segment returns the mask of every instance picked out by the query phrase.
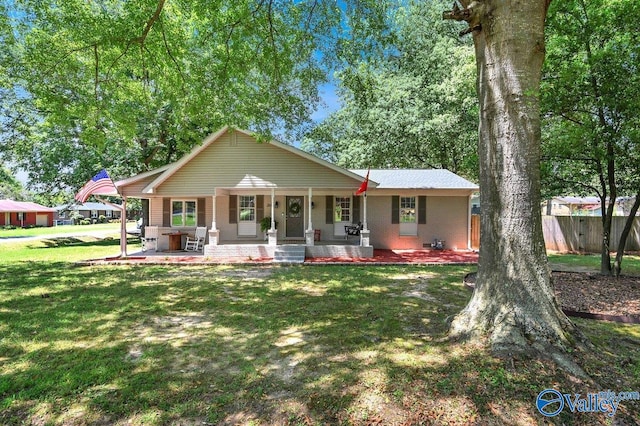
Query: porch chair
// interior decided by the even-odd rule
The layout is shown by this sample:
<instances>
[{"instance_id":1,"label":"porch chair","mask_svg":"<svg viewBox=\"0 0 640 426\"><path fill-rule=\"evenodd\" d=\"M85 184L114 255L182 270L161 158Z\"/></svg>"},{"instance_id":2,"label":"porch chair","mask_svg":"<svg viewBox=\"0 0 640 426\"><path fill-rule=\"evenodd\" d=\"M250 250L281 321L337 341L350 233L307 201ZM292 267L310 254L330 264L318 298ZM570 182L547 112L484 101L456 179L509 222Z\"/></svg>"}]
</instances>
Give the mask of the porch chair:
<instances>
[{"instance_id":1,"label":"porch chair","mask_svg":"<svg viewBox=\"0 0 640 426\"><path fill-rule=\"evenodd\" d=\"M360 222L356 225L346 225L344 226L345 232L345 239L348 239L350 235L351 236L359 236L360 232L363 228L363 224Z\"/></svg>"},{"instance_id":2,"label":"porch chair","mask_svg":"<svg viewBox=\"0 0 640 426\"><path fill-rule=\"evenodd\" d=\"M195 232L195 236L193 237L189 235L186 239L185 247L185 251L199 251L204 246L204 242L206 237L207 227L197 227Z\"/></svg>"},{"instance_id":3,"label":"porch chair","mask_svg":"<svg viewBox=\"0 0 640 426\"><path fill-rule=\"evenodd\" d=\"M144 226L144 235L145 236L141 237L142 243L142 251L153 250L157 250L158 228L157 226Z\"/></svg>"}]
</instances>

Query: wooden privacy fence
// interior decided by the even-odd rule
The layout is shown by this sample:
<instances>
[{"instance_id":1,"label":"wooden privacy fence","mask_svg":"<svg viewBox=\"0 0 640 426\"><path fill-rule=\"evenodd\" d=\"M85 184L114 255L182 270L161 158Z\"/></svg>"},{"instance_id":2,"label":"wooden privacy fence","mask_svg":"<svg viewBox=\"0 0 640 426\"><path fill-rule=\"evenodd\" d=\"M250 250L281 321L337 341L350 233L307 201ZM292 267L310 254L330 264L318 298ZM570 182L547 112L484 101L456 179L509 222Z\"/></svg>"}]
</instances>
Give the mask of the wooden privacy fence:
<instances>
[{"instance_id":1,"label":"wooden privacy fence","mask_svg":"<svg viewBox=\"0 0 640 426\"><path fill-rule=\"evenodd\" d=\"M585 216L542 216L543 232L547 250L563 252L577 252L600 253L602 241L602 226L601 217ZM627 239L625 251L640 251L640 217L636 217L632 229ZM610 249L615 251L627 218L615 215L612 220ZM479 249L480 223L480 215L471 215L471 245L473 249Z\"/></svg>"},{"instance_id":2,"label":"wooden privacy fence","mask_svg":"<svg viewBox=\"0 0 640 426\"><path fill-rule=\"evenodd\" d=\"M579 252L600 253L602 244L602 224L601 217L583 216L542 216L546 249L563 252ZM610 240L610 249L615 251L627 218L622 216L613 216ZM636 217L626 243L625 251L640 251L640 218Z\"/></svg>"}]
</instances>

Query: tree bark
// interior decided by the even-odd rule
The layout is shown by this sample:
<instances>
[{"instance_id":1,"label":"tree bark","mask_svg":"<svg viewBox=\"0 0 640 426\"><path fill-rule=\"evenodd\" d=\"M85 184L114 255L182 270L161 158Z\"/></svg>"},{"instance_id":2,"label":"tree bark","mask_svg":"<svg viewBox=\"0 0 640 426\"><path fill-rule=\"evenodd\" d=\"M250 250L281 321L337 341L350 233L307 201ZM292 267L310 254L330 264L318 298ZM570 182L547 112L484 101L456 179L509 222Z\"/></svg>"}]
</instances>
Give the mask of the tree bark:
<instances>
[{"instance_id":1,"label":"tree bark","mask_svg":"<svg viewBox=\"0 0 640 426\"><path fill-rule=\"evenodd\" d=\"M636 215L640 207L640 191L638 191L635 196L635 200L630 212L626 220L625 225L621 233L614 262L613 271L615 277L619 277L622 269L621 265L627 240L636 217Z\"/></svg>"},{"instance_id":2,"label":"tree bark","mask_svg":"<svg viewBox=\"0 0 640 426\"><path fill-rule=\"evenodd\" d=\"M539 99L541 72L544 56L544 24L548 2L544 0L514 0L509 2L486 0L471 3L476 14L473 33L478 73L477 86L480 105L479 145L481 222L481 240L476 289L466 308L455 317L450 329L450 335L455 338L488 341L496 354L510 356L549 356L576 374L585 375L567 355L567 350L577 345L579 333L558 306L552 287L542 230L540 199L540 165L541 131Z\"/></svg>"}]
</instances>

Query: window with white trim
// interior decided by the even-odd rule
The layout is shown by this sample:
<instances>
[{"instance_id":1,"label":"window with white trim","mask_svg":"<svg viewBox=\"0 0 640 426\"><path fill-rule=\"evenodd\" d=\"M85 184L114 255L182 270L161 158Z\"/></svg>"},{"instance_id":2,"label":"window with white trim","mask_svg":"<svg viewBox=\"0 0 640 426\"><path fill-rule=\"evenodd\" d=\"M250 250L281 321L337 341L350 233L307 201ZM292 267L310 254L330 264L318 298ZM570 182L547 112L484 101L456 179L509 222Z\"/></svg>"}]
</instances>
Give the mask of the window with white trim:
<instances>
[{"instance_id":1,"label":"window with white trim","mask_svg":"<svg viewBox=\"0 0 640 426\"><path fill-rule=\"evenodd\" d=\"M90 217L94 219L98 217L98 211L96 210L91 210L90 215Z\"/></svg>"},{"instance_id":2,"label":"window with white trim","mask_svg":"<svg viewBox=\"0 0 640 426\"><path fill-rule=\"evenodd\" d=\"M351 197L335 197L334 214L334 222L340 222L351 223Z\"/></svg>"},{"instance_id":3,"label":"window with white trim","mask_svg":"<svg viewBox=\"0 0 640 426\"><path fill-rule=\"evenodd\" d=\"M400 235L406 235L413 236L417 235L417 220L416 197L399 197L400 205L399 213L400 227Z\"/></svg>"},{"instance_id":4,"label":"window with white trim","mask_svg":"<svg viewBox=\"0 0 640 426\"><path fill-rule=\"evenodd\" d=\"M106 210L105 212L105 216L108 218L112 218L113 216L112 211L110 210Z\"/></svg>"},{"instance_id":5,"label":"window with white trim","mask_svg":"<svg viewBox=\"0 0 640 426\"><path fill-rule=\"evenodd\" d=\"M239 222L255 222L256 219L255 196L242 196L242 195L238 197L239 199Z\"/></svg>"},{"instance_id":6,"label":"window with white trim","mask_svg":"<svg viewBox=\"0 0 640 426\"><path fill-rule=\"evenodd\" d=\"M256 211L256 195L240 195L238 198L238 236L257 236Z\"/></svg>"},{"instance_id":7,"label":"window with white trim","mask_svg":"<svg viewBox=\"0 0 640 426\"><path fill-rule=\"evenodd\" d=\"M197 211L196 207L197 205L195 200L172 200L171 205L171 227L192 227L197 225Z\"/></svg>"}]
</instances>

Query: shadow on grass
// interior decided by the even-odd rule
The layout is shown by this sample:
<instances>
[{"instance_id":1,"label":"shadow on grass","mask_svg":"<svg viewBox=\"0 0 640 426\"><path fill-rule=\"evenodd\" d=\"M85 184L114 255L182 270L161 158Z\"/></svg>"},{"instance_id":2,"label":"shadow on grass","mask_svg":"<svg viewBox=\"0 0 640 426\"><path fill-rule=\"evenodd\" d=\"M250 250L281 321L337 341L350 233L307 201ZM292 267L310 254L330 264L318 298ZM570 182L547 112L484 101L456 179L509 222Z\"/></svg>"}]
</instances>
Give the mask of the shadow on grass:
<instances>
[{"instance_id":1,"label":"shadow on grass","mask_svg":"<svg viewBox=\"0 0 640 426\"><path fill-rule=\"evenodd\" d=\"M562 392L591 392L544 363L517 361L513 364L489 357L480 349L452 344L446 340L447 318L463 307L470 295L461 283L466 268L382 267L178 267L71 267L63 262L3 267L0 283L0 324L11 324L1 329L0 423L105 423L160 424L185 423L242 424L527 424L544 422L533 406L537 393L552 385L563 386ZM564 413L555 420L569 424L588 424L604 417Z\"/></svg>"},{"instance_id":2,"label":"shadow on grass","mask_svg":"<svg viewBox=\"0 0 640 426\"><path fill-rule=\"evenodd\" d=\"M120 238L106 237L98 239L85 239L71 236L71 237L44 238L39 240L38 245L34 245L29 248L34 249L48 249L60 247L99 247L120 246ZM131 237L127 239L127 244L135 244L140 242L139 238Z\"/></svg>"}]
</instances>

